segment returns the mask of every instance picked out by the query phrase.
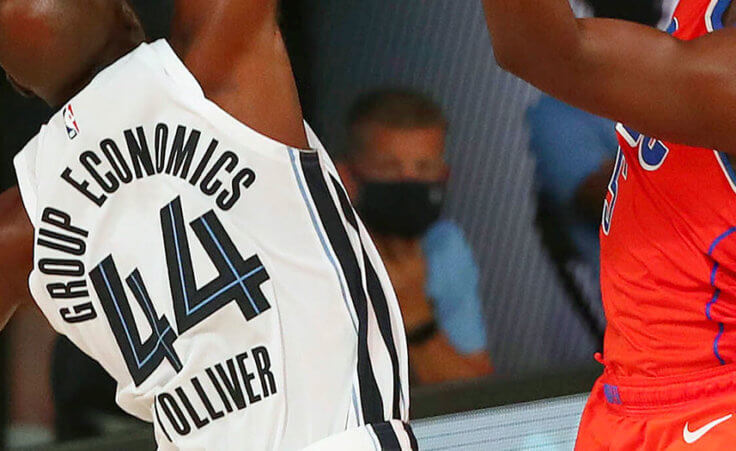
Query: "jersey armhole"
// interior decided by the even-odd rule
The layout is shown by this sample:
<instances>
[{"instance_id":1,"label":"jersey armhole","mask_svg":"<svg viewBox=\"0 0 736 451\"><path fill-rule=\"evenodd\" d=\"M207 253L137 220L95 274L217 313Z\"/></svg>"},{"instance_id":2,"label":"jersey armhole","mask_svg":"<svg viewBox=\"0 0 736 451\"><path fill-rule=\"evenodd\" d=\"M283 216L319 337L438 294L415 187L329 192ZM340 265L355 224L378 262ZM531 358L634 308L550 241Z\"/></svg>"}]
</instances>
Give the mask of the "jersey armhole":
<instances>
[{"instance_id":1,"label":"jersey armhole","mask_svg":"<svg viewBox=\"0 0 736 451\"><path fill-rule=\"evenodd\" d=\"M163 69L168 78L182 89L195 93L199 96L204 97L204 92L199 82L189 70L170 45L164 38L150 44L150 48L158 57L158 63Z\"/></svg>"}]
</instances>

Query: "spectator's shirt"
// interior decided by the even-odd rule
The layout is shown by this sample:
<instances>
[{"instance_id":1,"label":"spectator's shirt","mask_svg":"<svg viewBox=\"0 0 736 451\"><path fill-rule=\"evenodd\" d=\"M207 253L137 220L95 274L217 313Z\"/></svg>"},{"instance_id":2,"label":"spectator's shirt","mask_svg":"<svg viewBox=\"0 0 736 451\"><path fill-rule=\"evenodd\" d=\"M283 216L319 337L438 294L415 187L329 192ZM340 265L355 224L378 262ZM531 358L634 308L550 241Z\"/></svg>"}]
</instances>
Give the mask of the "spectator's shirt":
<instances>
[{"instance_id":1,"label":"spectator's shirt","mask_svg":"<svg viewBox=\"0 0 736 451\"><path fill-rule=\"evenodd\" d=\"M478 289L479 271L471 249L461 229L453 222L446 220L440 220L430 227L423 240L422 245L427 261L427 280L426 293L433 300L437 321L441 330L447 335L451 344L462 354L470 354L484 351L487 345L485 320Z\"/></svg>"},{"instance_id":2,"label":"spectator's shirt","mask_svg":"<svg viewBox=\"0 0 736 451\"><path fill-rule=\"evenodd\" d=\"M536 179L538 188L560 213L560 217L566 225L568 234L585 261L597 268L599 259L599 246L597 225L584 220L577 212L573 203L578 189L587 178L599 170L606 161L615 159L618 146L613 122L588 113L568 105L549 96L542 96L539 102L528 110L527 117L530 127L530 149L536 158Z\"/></svg>"}]
</instances>

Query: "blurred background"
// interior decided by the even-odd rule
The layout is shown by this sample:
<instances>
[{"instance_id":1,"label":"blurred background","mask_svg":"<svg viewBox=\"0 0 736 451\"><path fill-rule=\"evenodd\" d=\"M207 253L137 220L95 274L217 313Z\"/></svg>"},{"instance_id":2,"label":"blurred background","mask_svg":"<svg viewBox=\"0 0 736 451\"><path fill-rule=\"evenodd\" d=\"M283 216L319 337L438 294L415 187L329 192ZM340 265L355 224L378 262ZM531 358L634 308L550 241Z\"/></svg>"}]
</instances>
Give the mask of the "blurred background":
<instances>
[{"instance_id":1,"label":"blurred background","mask_svg":"<svg viewBox=\"0 0 736 451\"><path fill-rule=\"evenodd\" d=\"M597 228L604 194L617 146L612 124L551 99L496 67L479 0L283 0L282 23L296 73L305 115L335 159L353 201L374 236L399 295L409 337L414 418L425 418L586 392L601 369L592 358L601 347L604 321L598 285ZM39 449L42 445L134 430L150 441L148 428L120 415L114 404L114 385L100 369L54 333L34 308L21 310L0 337L0 443L10 449ZM14 185L12 158L52 113L41 103L16 96L4 80L0 84L0 188ZM584 396L536 403L537 427L567 435L553 439L543 432L496 431L495 437L508 436L508 449L569 449ZM616 17L666 28L675 0L572 0L578 15ZM167 36L173 0L134 0L152 39ZM529 411L508 407L491 411L504 418L528 418ZM442 436L440 420L428 420L417 428L429 435ZM479 421L497 422L466 414L462 424L475 431ZM114 449L97 444L85 449Z\"/></svg>"}]
</instances>

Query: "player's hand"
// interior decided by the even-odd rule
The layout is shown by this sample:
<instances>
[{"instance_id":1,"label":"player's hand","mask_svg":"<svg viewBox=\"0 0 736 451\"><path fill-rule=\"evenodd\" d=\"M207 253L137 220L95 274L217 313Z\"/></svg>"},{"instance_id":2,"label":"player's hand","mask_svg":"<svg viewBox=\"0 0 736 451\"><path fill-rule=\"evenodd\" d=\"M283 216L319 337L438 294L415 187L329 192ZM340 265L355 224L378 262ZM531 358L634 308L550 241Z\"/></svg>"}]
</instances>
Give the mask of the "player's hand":
<instances>
[{"instance_id":1,"label":"player's hand","mask_svg":"<svg viewBox=\"0 0 736 451\"><path fill-rule=\"evenodd\" d=\"M400 238L383 237L376 239L376 243L390 277L399 301L406 330L411 331L432 321L434 317L431 305L425 293L426 279L426 261L419 240L407 240Z\"/></svg>"}]
</instances>

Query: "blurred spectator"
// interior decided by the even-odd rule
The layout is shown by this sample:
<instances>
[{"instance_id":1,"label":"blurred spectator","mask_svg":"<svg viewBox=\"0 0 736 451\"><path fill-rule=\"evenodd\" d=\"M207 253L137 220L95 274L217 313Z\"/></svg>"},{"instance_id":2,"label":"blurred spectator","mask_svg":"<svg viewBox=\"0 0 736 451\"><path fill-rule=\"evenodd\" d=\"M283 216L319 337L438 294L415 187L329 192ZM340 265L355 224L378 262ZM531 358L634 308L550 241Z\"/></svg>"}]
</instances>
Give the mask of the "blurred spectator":
<instances>
[{"instance_id":1,"label":"blurred spectator","mask_svg":"<svg viewBox=\"0 0 736 451\"><path fill-rule=\"evenodd\" d=\"M569 257L579 257L597 271L599 258L598 226L600 221L603 199L612 170L618 147L614 123L570 106L544 94L539 101L529 109L527 116L531 132L530 149L536 158L536 179L542 208L548 208L564 230L565 241L569 240L572 247L566 251Z\"/></svg>"},{"instance_id":2,"label":"blurred spectator","mask_svg":"<svg viewBox=\"0 0 736 451\"><path fill-rule=\"evenodd\" d=\"M379 91L360 96L348 115L348 153L341 172L354 203L376 242L398 295L409 340L411 370L416 383L431 383L484 376L493 372L486 350L486 331L478 289L478 269L471 250L461 229L452 220L440 219L444 189L450 171L443 160L447 123L439 107L430 100L418 94L404 91Z\"/></svg>"},{"instance_id":3,"label":"blurred spectator","mask_svg":"<svg viewBox=\"0 0 736 451\"><path fill-rule=\"evenodd\" d=\"M537 223L542 234L542 240L554 262L560 280L581 320L597 343L598 351L602 349L604 325L600 314L593 313L600 310L599 273L599 243L598 232L602 209L603 200L614 164L618 147L614 123L570 106L543 94L538 103L528 110L527 119L530 126L530 149L536 158L536 180L539 198L538 202ZM587 285L580 269L589 274ZM593 288L593 293L585 289L586 285Z\"/></svg>"}]
</instances>

